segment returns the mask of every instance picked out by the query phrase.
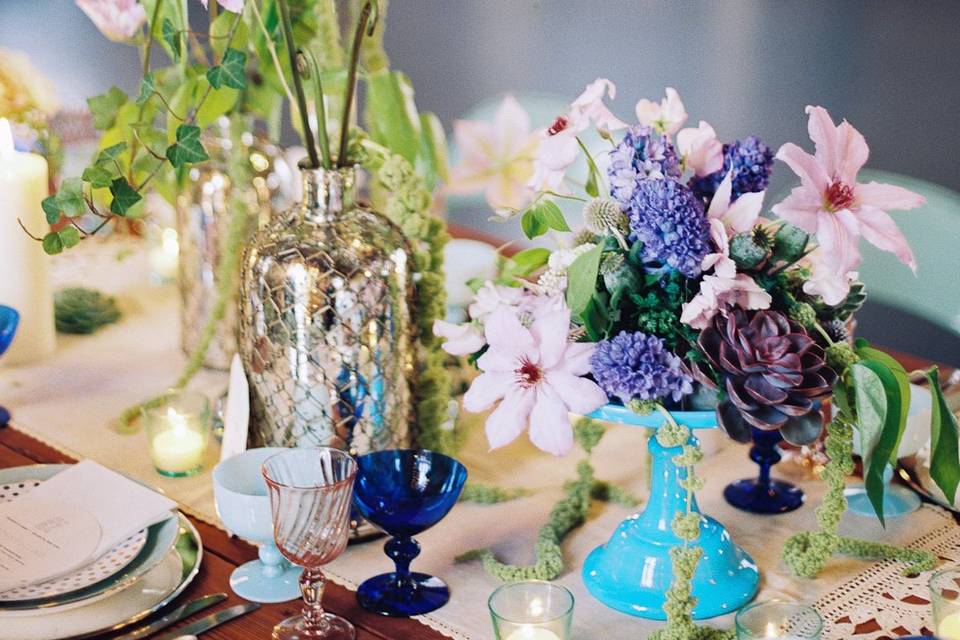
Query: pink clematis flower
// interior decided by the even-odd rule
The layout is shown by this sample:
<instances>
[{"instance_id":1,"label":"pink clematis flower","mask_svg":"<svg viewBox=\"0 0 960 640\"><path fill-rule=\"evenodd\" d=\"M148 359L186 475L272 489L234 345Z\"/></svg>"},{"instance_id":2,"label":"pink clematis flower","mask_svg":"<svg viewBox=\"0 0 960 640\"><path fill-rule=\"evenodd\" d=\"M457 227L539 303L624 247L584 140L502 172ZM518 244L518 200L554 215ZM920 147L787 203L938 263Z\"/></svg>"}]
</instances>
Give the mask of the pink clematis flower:
<instances>
[{"instance_id":1,"label":"pink clematis flower","mask_svg":"<svg viewBox=\"0 0 960 640\"><path fill-rule=\"evenodd\" d=\"M473 354L480 350L486 343L480 328L474 323L456 324L437 319L433 325L433 335L446 339L441 348L451 355L462 356Z\"/></svg>"},{"instance_id":2,"label":"pink clematis flower","mask_svg":"<svg viewBox=\"0 0 960 640\"><path fill-rule=\"evenodd\" d=\"M676 141L677 149L681 155L685 166L699 176L705 176L721 170L723 166L723 147L717 136L713 127L704 121L700 121L697 128L688 127L677 132Z\"/></svg>"},{"instance_id":3,"label":"pink clematis flower","mask_svg":"<svg viewBox=\"0 0 960 640\"><path fill-rule=\"evenodd\" d=\"M105 37L116 42L125 42L134 37L146 20L146 13L144 7L136 0L76 0L76 4L90 19Z\"/></svg>"},{"instance_id":4,"label":"pink clematis flower","mask_svg":"<svg viewBox=\"0 0 960 640\"><path fill-rule=\"evenodd\" d=\"M860 263L859 242L860 235L879 248L893 253L905 264L916 270L916 260L906 240L886 211L890 209L903 210L915 208L925 202L922 196L897 186L878 183L857 183L857 174L868 159L869 149L862 134L846 121L836 126L827 111L820 106L808 106L808 132L815 145L815 155L808 154L795 144L787 143L780 148L776 157L786 163L801 178L801 185L793 189L789 196L771 210L784 219L816 237L821 251L819 263L830 275L833 282L831 298L824 301L834 305L843 299L838 293L848 291L849 274Z\"/></svg>"},{"instance_id":5,"label":"pink clematis flower","mask_svg":"<svg viewBox=\"0 0 960 640\"><path fill-rule=\"evenodd\" d=\"M583 377L590 372L590 359L596 344L569 342L568 335L570 324L570 311L565 306L559 309L546 307L539 310L528 329L507 309L501 308L494 312L485 322L485 336L490 348L476 361L482 372L473 382L463 399L464 408L472 412L480 412L498 404L486 421L486 432L491 449L501 447L517 439L529 422L529 438L540 449L558 456L566 454L573 446L573 432L568 413L586 414L608 402L606 395L595 382Z\"/></svg>"},{"instance_id":6,"label":"pink clematis flower","mask_svg":"<svg viewBox=\"0 0 960 640\"><path fill-rule=\"evenodd\" d=\"M615 98L616 86L606 78L599 78L587 86L572 104L568 113L557 117L553 123L541 133L534 164L534 174L529 183L530 187L537 191L560 191L567 170L575 162L581 151L576 137L592 123L598 128L609 132L626 127L626 123L616 118L603 102L605 96Z\"/></svg>"},{"instance_id":7,"label":"pink clematis flower","mask_svg":"<svg viewBox=\"0 0 960 640\"><path fill-rule=\"evenodd\" d=\"M502 215L526 206L531 200L532 192L527 185L533 173L533 159L538 140L536 134L531 132L529 115L513 97L507 95L497 109L492 122L468 120L457 120L454 124L455 142L462 155L461 161L452 168L447 191L454 194L467 194L483 191L487 202L497 213Z\"/></svg>"},{"instance_id":8,"label":"pink clematis flower","mask_svg":"<svg viewBox=\"0 0 960 640\"><path fill-rule=\"evenodd\" d=\"M772 301L771 296L756 283L749 275L736 272L736 265L729 255L729 242L726 228L720 219L714 217L710 222L712 239L717 251L704 257L701 266L704 271L713 269L713 274L703 276L698 294L690 301L683 305L680 321L694 328L702 330L710 326L715 315L721 310L736 306L746 309L768 309Z\"/></svg>"},{"instance_id":9,"label":"pink clematis flower","mask_svg":"<svg viewBox=\"0 0 960 640\"><path fill-rule=\"evenodd\" d=\"M217 0L218 4L227 11L237 13L242 13L244 5L244 0ZM200 0L204 7L208 9L208 0Z\"/></svg>"},{"instance_id":10,"label":"pink clematis flower","mask_svg":"<svg viewBox=\"0 0 960 640\"><path fill-rule=\"evenodd\" d=\"M669 87L665 89L666 97L658 103L642 98L637 104L635 109L638 120L640 124L654 127L658 130L671 136L678 132L688 118L685 108L676 89Z\"/></svg>"},{"instance_id":11,"label":"pink clematis flower","mask_svg":"<svg viewBox=\"0 0 960 640\"><path fill-rule=\"evenodd\" d=\"M710 220L717 220L721 221L729 236L752 229L761 219L759 215L763 207L764 192L758 192L744 193L735 201L731 203L732 191L732 172L728 172L718 187L708 207L707 215Z\"/></svg>"}]
</instances>

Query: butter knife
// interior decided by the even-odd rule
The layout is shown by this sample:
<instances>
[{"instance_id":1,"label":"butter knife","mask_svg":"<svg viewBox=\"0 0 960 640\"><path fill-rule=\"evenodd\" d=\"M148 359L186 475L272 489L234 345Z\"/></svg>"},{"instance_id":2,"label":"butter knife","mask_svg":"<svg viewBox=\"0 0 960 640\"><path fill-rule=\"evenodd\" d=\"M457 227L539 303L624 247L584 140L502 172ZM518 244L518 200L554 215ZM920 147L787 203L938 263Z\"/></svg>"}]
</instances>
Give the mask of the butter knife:
<instances>
[{"instance_id":1,"label":"butter knife","mask_svg":"<svg viewBox=\"0 0 960 640\"><path fill-rule=\"evenodd\" d=\"M200 619L184 627L160 636L155 640L174 640L185 635L198 635L224 623L250 612L254 611L261 606L256 603L246 603L241 605L236 605L223 610Z\"/></svg>"},{"instance_id":2,"label":"butter knife","mask_svg":"<svg viewBox=\"0 0 960 640\"><path fill-rule=\"evenodd\" d=\"M115 640L137 640L162 630L194 614L226 599L227 593L216 593L196 599L181 606L153 622L142 626L127 634L120 636Z\"/></svg>"}]
</instances>

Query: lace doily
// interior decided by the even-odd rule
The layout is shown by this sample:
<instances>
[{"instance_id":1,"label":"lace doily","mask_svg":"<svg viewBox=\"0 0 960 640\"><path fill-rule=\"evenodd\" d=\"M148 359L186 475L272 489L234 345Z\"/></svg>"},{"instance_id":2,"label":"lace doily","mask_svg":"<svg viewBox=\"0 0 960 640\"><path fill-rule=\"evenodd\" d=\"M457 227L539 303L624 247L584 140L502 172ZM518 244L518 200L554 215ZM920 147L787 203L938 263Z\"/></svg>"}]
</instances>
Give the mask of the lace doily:
<instances>
[{"instance_id":1,"label":"lace doily","mask_svg":"<svg viewBox=\"0 0 960 640\"><path fill-rule=\"evenodd\" d=\"M932 635L928 582L932 571L909 577L901 575L902 564L891 561L878 562L824 596L814 604L824 619L823 639L828 640L881 640L908 635ZM908 547L932 551L942 560L942 564L960 564L960 528L945 510L934 508L944 520L943 524L914 540Z\"/></svg>"}]
</instances>

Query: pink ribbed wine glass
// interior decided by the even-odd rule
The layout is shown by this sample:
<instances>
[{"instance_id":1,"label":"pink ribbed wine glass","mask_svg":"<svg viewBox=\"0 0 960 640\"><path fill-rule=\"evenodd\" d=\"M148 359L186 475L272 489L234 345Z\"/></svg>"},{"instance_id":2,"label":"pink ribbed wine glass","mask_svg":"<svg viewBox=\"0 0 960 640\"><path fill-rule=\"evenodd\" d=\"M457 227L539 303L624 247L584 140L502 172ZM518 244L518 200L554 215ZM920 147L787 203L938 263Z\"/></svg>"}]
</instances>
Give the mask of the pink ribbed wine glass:
<instances>
[{"instance_id":1,"label":"pink ribbed wine glass","mask_svg":"<svg viewBox=\"0 0 960 640\"><path fill-rule=\"evenodd\" d=\"M263 464L262 471L269 490L276 545L283 556L293 564L303 567L300 584L304 604L302 615L289 618L278 624L273 631L273 640L352 640L356 637L353 625L343 618L324 611L321 604L326 579L319 568L339 557L348 543L349 520L354 480L357 472L357 464L347 453L338 449L322 447L309 449L291 449L268 458Z\"/></svg>"}]
</instances>

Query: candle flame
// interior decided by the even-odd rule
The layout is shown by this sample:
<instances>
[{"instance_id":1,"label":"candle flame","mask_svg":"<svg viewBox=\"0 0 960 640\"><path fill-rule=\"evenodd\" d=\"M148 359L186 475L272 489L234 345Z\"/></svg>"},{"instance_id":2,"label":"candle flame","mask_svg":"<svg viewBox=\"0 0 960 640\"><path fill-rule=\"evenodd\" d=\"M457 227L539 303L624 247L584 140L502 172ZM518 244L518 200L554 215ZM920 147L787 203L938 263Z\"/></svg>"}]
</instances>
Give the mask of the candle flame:
<instances>
[{"instance_id":1,"label":"candle flame","mask_svg":"<svg viewBox=\"0 0 960 640\"><path fill-rule=\"evenodd\" d=\"M185 416L177 411L173 407L168 407L167 412L167 417L174 432L178 434L182 434L188 431Z\"/></svg>"}]
</instances>

